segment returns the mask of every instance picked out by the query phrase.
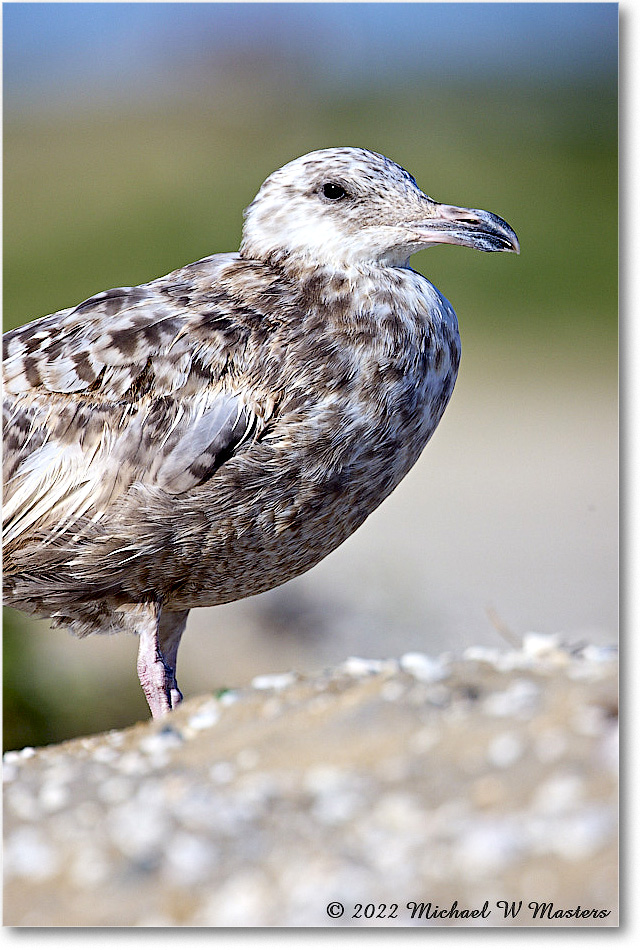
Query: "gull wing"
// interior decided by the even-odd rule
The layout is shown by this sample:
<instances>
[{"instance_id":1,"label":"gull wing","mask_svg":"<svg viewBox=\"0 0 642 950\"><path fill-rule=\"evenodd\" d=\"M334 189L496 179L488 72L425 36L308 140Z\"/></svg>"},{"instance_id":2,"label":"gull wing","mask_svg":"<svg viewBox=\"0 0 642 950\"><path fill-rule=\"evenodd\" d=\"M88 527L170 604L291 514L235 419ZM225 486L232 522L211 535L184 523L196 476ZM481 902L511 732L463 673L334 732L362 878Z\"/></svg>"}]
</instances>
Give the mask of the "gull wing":
<instances>
[{"instance_id":1,"label":"gull wing","mask_svg":"<svg viewBox=\"0 0 642 950\"><path fill-rule=\"evenodd\" d=\"M111 505L135 482L154 486L174 495L186 492L208 480L235 452L258 436L266 420L246 392L233 390L225 375L231 358L243 365L243 344L216 330L217 322L228 329L234 316L234 304L218 295L218 310L209 305L205 318L199 309L193 283L183 287L182 304L176 298L180 283L174 280L172 297L153 284L105 292L70 310L61 311L5 335L4 391L5 544L34 529L51 541L73 527L100 520Z\"/></svg>"}]
</instances>

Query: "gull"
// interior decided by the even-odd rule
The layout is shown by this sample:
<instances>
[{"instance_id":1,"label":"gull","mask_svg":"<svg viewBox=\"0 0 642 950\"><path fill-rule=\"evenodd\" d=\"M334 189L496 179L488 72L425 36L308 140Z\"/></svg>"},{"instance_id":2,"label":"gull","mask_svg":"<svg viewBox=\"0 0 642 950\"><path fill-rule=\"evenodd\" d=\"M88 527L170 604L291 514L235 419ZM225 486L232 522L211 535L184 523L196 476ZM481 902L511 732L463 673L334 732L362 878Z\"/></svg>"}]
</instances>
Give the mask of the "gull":
<instances>
[{"instance_id":1,"label":"gull","mask_svg":"<svg viewBox=\"0 0 642 950\"><path fill-rule=\"evenodd\" d=\"M490 251L520 252L517 237L509 225L494 213L439 203L424 194L404 167L364 147L323 148L295 159L269 176L245 212L240 251L206 257L146 284L109 290L4 334L4 590L6 603L78 634L130 631L139 637L137 672L153 718L166 714L183 699L176 680L177 652L190 608L227 603L271 589L310 569L351 535L404 478L435 431L454 388L461 354L456 313L443 295L408 264L411 254L442 243Z\"/></svg>"}]
</instances>

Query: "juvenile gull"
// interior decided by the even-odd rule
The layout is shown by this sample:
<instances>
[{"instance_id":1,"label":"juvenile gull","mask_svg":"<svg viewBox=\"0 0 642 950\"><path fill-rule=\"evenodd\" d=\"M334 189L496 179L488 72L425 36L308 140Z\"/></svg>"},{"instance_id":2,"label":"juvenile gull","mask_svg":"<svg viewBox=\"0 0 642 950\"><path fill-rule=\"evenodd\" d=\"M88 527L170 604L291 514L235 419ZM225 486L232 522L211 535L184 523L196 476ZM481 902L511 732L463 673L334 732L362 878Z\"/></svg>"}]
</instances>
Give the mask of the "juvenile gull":
<instances>
[{"instance_id":1,"label":"juvenile gull","mask_svg":"<svg viewBox=\"0 0 642 950\"><path fill-rule=\"evenodd\" d=\"M153 717L160 716L182 700L175 676L177 651L190 608L220 604L268 590L311 568L355 531L410 470L437 426L455 385L461 351L456 316L450 304L429 281L408 266L412 253L439 243L458 244L487 251L520 251L516 235L506 222L492 213L440 204L425 195L405 169L373 151L348 147L323 149L294 160L268 177L246 210L240 252L210 256L144 285L109 290L4 335L4 582L6 603L66 626L79 636L125 630L139 635L138 674Z\"/></svg>"}]
</instances>

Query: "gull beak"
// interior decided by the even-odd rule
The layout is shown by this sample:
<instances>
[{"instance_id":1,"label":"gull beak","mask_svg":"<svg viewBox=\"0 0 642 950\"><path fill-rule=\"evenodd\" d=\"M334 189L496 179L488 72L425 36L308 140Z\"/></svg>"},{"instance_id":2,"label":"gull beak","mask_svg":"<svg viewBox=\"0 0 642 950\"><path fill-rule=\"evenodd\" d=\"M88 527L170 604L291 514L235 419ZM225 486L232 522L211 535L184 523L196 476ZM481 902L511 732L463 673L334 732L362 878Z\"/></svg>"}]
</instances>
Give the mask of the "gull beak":
<instances>
[{"instance_id":1,"label":"gull beak","mask_svg":"<svg viewBox=\"0 0 642 950\"><path fill-rule=\"evenodd\" d=\"M509 224L496 214L482 210L462 208L431 201L433 211L430 217L405 224L423 248L438 244L452 244L470 247L489 252L498 251L514 252L518 254L520 250L518 238Z\"/></svg>"}]
</instances>

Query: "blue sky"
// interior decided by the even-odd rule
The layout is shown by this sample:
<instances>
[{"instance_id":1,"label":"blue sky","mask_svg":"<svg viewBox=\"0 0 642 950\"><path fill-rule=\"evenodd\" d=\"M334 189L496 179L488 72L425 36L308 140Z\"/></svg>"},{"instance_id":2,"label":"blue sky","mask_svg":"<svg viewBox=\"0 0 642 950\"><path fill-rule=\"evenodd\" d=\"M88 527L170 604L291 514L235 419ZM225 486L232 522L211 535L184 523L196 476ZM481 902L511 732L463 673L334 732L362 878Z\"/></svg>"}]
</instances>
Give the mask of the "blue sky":
<instances>
[{"instance_id":1,"label":"blue sky","mask_svg":"<svg viewBox=\"0 0 642 950\"><path fill-rule=\"evenodd\" d=\"M120 3L7 3L3 4L5 101L9 105L25 96L45 101L74 95L78 89L113 94L151 91L159 85L187 83L199 68L214 67L221 58L247 53L303 63L312 81L328 85L361 84L431 75L447 81L462 78L532 78L570 81L606 73L616 76L618 8L616 3Z\"/></svg>"}]
</instances>

